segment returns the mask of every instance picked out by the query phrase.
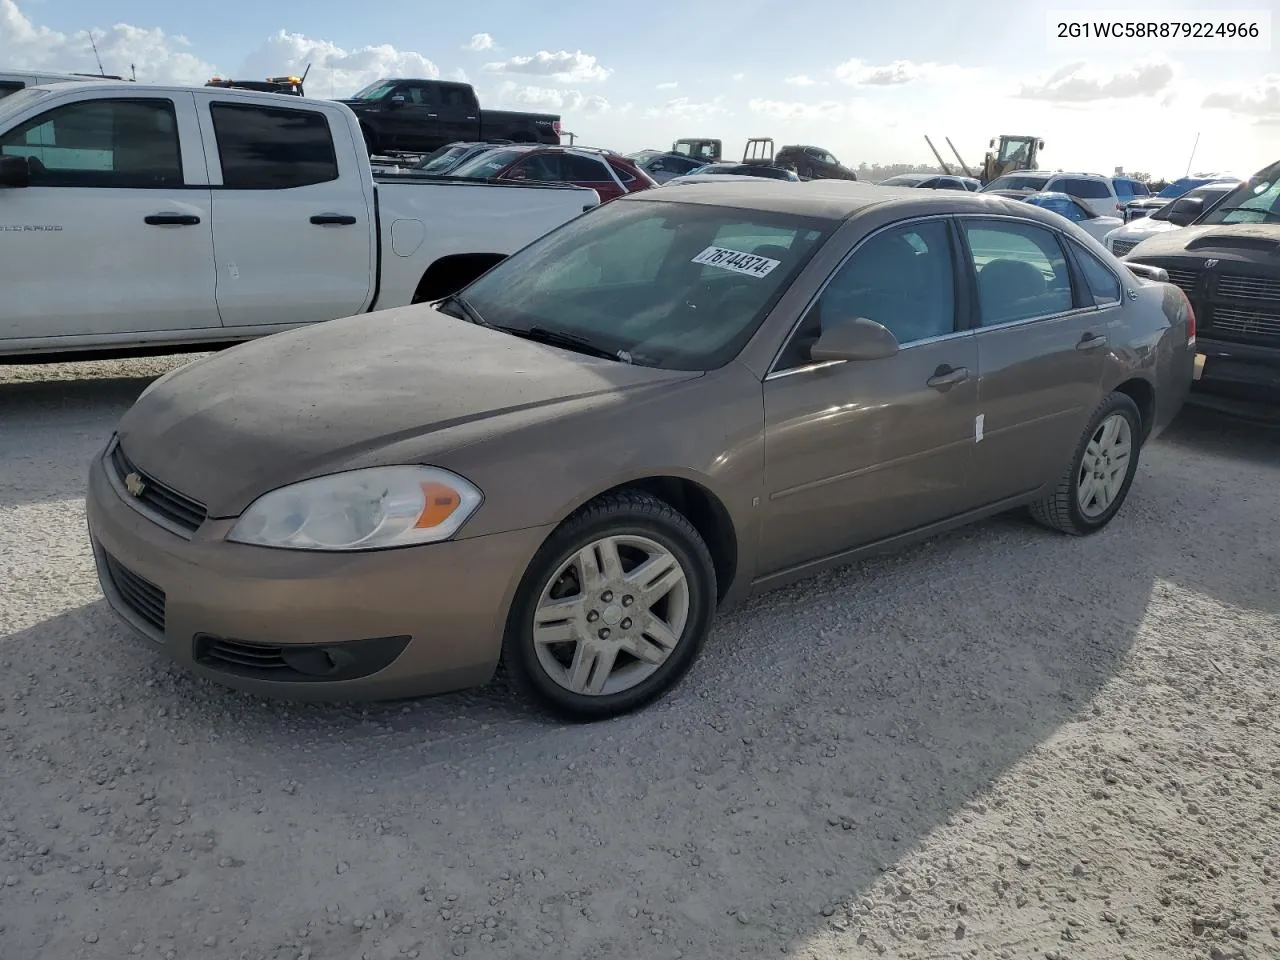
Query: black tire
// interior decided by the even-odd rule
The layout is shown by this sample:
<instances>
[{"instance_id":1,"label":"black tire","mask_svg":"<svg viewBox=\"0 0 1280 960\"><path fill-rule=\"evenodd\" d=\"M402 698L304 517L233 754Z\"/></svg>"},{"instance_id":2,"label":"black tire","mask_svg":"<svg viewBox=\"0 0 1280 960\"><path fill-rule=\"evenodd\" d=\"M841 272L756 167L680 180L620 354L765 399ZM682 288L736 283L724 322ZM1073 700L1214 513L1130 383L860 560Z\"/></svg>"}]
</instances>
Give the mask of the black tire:
<instances>
[{"instance_id":1,"label":"black tire","mask_svg":"<svg viewBox=\"0 0 1280 960\"><path fill-rule=\"evenodd\" d=\"M1131 397L1117 392L1107 396L1097 407L1079 441L1070 465L1053 490L1041 500L1029 506L1030 515L1038 523L1051 529L1074 536L1085 536L1103 529L1114 517L1125 501L1137 470L1143 434L1140 412ZM1103 512L1095 517L1088 517L1081 509L1078 496L1083 462L1088 445L1105 420L1117 414L1128 420L1132 445L1126 472L1118 494Z\"/></svg>"},{"instance_id":2,"label":"black tire","mask_svg":"<svg viewBox=\"0 0 1280 960\"><path fill-rule=\"evenodd\" d=\"M618 716L640 708L670 691L691 667L711 627L717 606L717 587L714 563L703 539L689 520L664 501L641 491L625 490L600 496L575 512L556 529L535 555L518 588L508 616L502 652L502 666L519 692L561 718L583 723ZM682 566L689 588L689 606L685 627L670 655L654 673L631 688L612 694L593 696L569 691L549 675L538 658L533 639L533 617L546 583L576 552L604 536L645 536L668 550Z\"/></svg>"}]
</instances>

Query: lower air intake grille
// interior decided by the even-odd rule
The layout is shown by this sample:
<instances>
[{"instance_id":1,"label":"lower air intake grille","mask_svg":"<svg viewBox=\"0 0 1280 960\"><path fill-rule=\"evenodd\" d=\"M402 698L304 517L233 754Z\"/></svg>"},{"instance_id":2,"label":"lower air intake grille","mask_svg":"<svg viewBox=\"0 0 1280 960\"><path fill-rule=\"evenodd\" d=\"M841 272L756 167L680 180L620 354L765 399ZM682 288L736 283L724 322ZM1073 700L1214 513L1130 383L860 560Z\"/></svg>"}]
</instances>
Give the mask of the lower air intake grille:
<instances>
[{"instance_id":1,"label":"lower air intake grille","mask_svg":"<svg viewBox=\"0 0 1280 960\"><path fill-rule=\"evenodd\" d=\"M108 554L103 553L103 560L106 571L112 585L125 605L144 622L163 634L165 627L165 592L158 586L130 571Z\"/></svg>"}]
</instances>

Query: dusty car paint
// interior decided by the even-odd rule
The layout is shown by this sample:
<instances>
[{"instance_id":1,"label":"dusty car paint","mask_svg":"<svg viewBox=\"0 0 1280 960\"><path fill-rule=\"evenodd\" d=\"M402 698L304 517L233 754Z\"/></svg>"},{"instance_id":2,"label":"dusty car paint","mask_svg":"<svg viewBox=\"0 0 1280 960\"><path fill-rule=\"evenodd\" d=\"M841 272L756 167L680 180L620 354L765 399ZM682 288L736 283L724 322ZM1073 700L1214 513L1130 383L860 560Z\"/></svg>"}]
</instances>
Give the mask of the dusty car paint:
<instances>
[{"instance_id":1,"label":"dusty car paint","mask_svg":"<svg viewBox=\"0 0 1280 960\"><path fill-rule=\"evenodd\" d=\"M137 471L207 506L208 517L185 536L167 531L130 500L107 457L92 464L87 512L105 592L122 615L179 660L220 682L279 695L340 699L430 693L485 682L496 667L510 606L533 555L565 518L603 492L671 477L698 490L710 505L704 536L714 547L720 604L849 559L1029 502L1056 484L1101 399L1122 384L1146 401L1142 430L1154 436L1173 418L1189 387L1194 351L1169 318L1173 287L1137 281L1091 237L1045 210L989 196L816 182L807 184L709 184L690 191L653 191L615 204L709 204L788 213L829 221L834 231L793 279L734 360L712 371L664 370L595 358L529 342L419 306L339 321L240 347L175 372L143 396L120 423L119 440ZM779 353L836 267L884 227L922 219L958 231L954 217L1037 224L1083 247L1114 269L1124 289L1118 303L997 326L969 328L974 292L963 274L957 289L961 329L906 346L886 361L815 363L777 370ZM449 542L365 554L307 554L224 542L235 518L260 494L300 479L365 467L405 463L435 465L465 477L484 492L484 504ZM200 632L285 646L404 636L404 651L372 676L327 682L287 683L233 675L194 662L193 637ZM164 630L141 621L104 566L108 556L167 595ZM966 373L952 383L944 370Z\"/></svg>"}]
</instances>

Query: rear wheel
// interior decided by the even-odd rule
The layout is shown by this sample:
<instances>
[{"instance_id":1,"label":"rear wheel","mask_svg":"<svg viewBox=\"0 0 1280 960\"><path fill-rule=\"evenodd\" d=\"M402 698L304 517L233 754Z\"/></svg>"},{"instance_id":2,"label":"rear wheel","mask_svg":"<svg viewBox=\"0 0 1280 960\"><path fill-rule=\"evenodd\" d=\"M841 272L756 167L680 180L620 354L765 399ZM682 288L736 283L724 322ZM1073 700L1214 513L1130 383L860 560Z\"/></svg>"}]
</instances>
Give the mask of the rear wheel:
<instances>
[{"instance_id":1,"label":"rear wheel","mask_svg":"<svg viewBox=\"0 0 1280 960\"><path fill-rule=\"evenodd\" d=\"M1050 494L1030 507L1031 516L1041 524L1064 533L1080 536L1096 532L1106 526L1119 510L1127 496L1137 469L1142 435L1141 417L1134 400L1122 393L1111 393L1095 410L1074 454L1071 465Z\"/></svg>"},{"instance_id":2,"label":"rear wheel","mask_svg":"<svg viewBox=\"0 0 1280 960\"><path fill-rule=\"evenodd\" d=\"M572 516L549 538L530 564L513 604L504 641L503 661L515 683L529 696L558 715L575 720L596 720L623 714L651 702L672 688L692 665L713 621L717 596L714 567L706 545L690 521L665 502L639 491L625 491L597 498Z\"/></svg>"}]
</instances>

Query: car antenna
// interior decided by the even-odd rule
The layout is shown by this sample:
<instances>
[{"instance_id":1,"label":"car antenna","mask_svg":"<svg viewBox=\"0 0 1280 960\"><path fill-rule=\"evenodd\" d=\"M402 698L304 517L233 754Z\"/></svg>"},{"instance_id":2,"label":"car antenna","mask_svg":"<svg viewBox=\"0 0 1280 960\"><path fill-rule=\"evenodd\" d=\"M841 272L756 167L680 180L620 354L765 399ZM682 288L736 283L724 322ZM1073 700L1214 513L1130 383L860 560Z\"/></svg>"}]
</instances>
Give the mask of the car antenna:
<instances>
[{"instance_id":1,"label":"car antenna","mask_svg":"<svg viewBox=\"0 0 1280 960\"><path fill-rule=\"evenodd\" d=\"M88 35L99 71L99 76L105 77L106 76L100 56L98 52L92 31L89 31Z\"/></svg>"}]
</instances>

